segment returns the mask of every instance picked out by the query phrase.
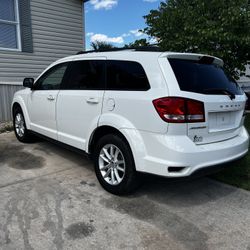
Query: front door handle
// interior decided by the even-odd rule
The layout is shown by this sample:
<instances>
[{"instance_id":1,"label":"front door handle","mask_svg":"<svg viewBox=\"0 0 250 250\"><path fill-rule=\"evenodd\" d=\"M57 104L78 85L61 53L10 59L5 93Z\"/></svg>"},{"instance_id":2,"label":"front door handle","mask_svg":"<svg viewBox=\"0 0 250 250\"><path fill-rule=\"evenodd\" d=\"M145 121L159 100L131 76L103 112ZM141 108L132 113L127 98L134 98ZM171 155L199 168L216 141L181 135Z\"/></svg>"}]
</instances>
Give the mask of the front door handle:
<instances>
[{"instance_id":1,"label":"front door handle","mask_svg":"<svg viewBox=\"0 0 250 250\"><path fill-rule=\"evenodd\" d=\"M51 95L50 95L46 98L50 101L54 101L55 99L55 97Z\"/></svg>"},{"instance_id":2,"label":"front door handle","mask_svg":"<svg viewBox=\"0 0 250 250\"><path fill-rule=\"evenodd\" d=\"M98 104L99 103L99 99L94 97L91 97L87 99L86 102L90 104Z\"/></svg>"}]
</instances>

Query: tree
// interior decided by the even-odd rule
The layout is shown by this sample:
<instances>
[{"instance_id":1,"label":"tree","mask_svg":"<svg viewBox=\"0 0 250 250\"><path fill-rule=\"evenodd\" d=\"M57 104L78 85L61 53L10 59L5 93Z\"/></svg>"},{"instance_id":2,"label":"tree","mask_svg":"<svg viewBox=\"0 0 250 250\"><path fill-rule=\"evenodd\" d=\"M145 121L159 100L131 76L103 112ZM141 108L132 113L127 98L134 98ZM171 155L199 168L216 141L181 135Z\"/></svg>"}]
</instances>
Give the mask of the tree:
<instances>
[{"instance_id":1,"label":"tree","mask_svg":"<svg viewBox=\"0 0 250 250\"><path fill-rule=\"evenodd\" d=\"M148 43L147 39L140 39L138 40L133 41L135 42L129 43L129 44L124 46L125 48L136 47L147 46L149 45L149 41Z\"/></svg>"},{"instance_id":2,"label":"tree","mask_svg":"<svg viewBox=\"0 0 250 250\"><path fill-rule=\"evenodd\" d=\"M202 53L213 55L222 58L228 71L237 79L240 71L244 70L248 60L250 59L250 2L247 0L169 0L162 2L158 10L152 10L149 14L144 17L147 25L143 32L152 37L157 37L159 41L159 45L162 49L170 51Z\"/></svg>"},{"instance_id":3,"label":"tree","mask_svg":"<svg viewBox=\"0 0 250 250\"><path fill-rule=\"evenodd\" d=\"M91 45L91 46L93 49L94 50L99 51L97 50L102 50L115 48L115 46L113 46L113 45L106 42L100 41L94 41L96 42L92 42Z\"/></svg>"}]
</instances>

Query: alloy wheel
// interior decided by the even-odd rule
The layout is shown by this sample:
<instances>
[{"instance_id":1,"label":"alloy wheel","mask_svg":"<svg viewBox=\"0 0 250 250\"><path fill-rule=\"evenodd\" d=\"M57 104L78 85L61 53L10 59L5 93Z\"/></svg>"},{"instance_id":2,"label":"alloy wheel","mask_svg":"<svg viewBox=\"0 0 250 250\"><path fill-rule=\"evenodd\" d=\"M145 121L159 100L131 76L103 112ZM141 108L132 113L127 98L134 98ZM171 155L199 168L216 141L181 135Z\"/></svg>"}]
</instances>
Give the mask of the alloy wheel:
<instances>
[{"instance_id":1,"label":"alloy wheel","mask_svg":"<svg viewBox=\"0 0 250 250\"><path fill-rule=\"evenodd\" d=\"M126 166L124 157L121 151L118 147L113 144L106 144L101 150L99 154L99 168L102 176L105 181L109 184L114 186L120 184L124 178L125 174Z\"/></svg>"},{"instance_id":2,"label":"alloy wheel","mask_svg":"<svg viewBox=\"0 0 250 250\"><path fill-rule=\"evenodd\" d=\"M19 137L23 137L25 133L24 117L23 116L21 113L17 113L15 117L15 130L17 134Z\"/></svg>"}]
</instances>

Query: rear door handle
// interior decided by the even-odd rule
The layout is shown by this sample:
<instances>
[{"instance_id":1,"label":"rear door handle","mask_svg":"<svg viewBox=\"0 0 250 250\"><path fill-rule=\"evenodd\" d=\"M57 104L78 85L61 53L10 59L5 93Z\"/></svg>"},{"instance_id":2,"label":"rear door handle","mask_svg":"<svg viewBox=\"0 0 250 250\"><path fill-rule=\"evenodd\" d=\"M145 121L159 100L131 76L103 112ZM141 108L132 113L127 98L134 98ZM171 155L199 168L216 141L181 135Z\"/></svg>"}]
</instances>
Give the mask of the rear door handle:
<instances>
[{"instance_id":1,"label":"rear door handle","mask_svg":"<svg viewBox=\"0 0 250 250\"><path fill-rule=\"evenodd\" d=\"M50 95L46 98L50 101L54 101L55 99L55 97L51 95Z\"/></svg>"},{"instance_id":2,"label":"rear door handle","mask_svg":"<svg viewBox=\"0 0 250 250\"><path fill-rule=\"evenodd\" d=\"M94 97L91 97L87 99L86 102L90 104L98 104L99 103L99 99Z\"/></svg>"}]
</instances>

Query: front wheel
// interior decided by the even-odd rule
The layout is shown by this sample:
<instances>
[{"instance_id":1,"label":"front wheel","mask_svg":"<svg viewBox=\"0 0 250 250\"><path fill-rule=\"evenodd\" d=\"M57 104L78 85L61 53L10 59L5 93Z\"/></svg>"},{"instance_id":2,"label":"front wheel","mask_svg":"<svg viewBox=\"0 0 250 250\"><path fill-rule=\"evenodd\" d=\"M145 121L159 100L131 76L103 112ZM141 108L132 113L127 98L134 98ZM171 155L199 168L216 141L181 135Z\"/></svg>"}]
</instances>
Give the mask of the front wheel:
<instances>
[{"instance_id":1,"label":"front wheel","mask_svg":"<svg viewBox=\"0 0 250 250\"><path fill-rule=\"evenodd\" d=\"M23 113L20 107L19 107L15 109L13 113L13 119L14 117L13 123L14 131L17 138L20 142L24 142L24 143L32 141L33 137L27 129Z\"/></svg>"},{"instance_id":2,"label":"front wheel","mask_svg":"<svg viewBox=\"0 0 250 250\"><path fill-rule=\"evenodd\" d=\"M138 181L133 156L130 148L128 144L120 137L116 135L111 134L103 137L98 141L94 154L95 168L96 175L99 181L103 188L109 192L114 194L119 195L130 193L138 186Z\"/></svg>"}]
</instances>

